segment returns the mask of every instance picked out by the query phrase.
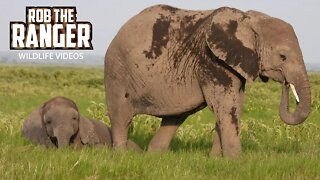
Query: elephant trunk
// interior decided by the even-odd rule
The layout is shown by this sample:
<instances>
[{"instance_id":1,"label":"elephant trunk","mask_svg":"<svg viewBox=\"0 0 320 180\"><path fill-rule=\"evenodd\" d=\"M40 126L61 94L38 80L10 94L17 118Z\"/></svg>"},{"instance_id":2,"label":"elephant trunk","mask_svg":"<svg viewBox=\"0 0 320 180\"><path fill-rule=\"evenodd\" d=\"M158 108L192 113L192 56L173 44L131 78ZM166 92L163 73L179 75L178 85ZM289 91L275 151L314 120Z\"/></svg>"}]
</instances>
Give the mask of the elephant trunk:
<instances>
[{"instance_id":1,"label":"elephant trunk","mask_svg":"<svg viewBox=\"0 0 320 180\"><path fill-rule=\"evenodd\" d=\"M58 133L57 134L56 136L58 148L65 147L70 145L70 142L72 135L71 131L70 133L64 132L66 131L62 131Z\"/></svg>"},{"instance_id":2,"label":"elephant trunk","mask_svg":"<svg viewBox=\"0 0 320 180\"><path fill-rule=\"evenodd\" d=\"M301 81L298 83L290 84L292 90L294 95L295 95L297 104L294 112L290 112L289 109L289 88L288 84L283 85L282 90L282 94L280 106L279 111L280 117L286 124L293 125L297 125L305 121L309 114L311 110L311 94L310 89L307 78L304 78L305 80L301 82Z\"/></svg>"},{"instance_id":3,"label":"elephant trunk","mask_svg":"<svg viewBox=\"0 0 320 180\"><path fill-rule=\"evenodd\" d=\"M59 148L68 146L69 144L69 138L57 138L58 140L58 146Z\"/></svg>"}]
</instances>

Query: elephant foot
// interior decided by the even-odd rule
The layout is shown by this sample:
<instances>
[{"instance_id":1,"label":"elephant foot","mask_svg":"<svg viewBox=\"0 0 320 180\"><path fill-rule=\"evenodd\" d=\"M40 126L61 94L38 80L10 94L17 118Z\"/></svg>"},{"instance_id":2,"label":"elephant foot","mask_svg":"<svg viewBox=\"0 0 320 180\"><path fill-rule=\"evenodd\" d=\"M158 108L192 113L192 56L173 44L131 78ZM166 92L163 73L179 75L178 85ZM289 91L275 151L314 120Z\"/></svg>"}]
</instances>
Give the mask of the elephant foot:
<instances>
[{"instance_id":1,"label":"elephant foot","mask_svg":"<svg viewBox=\"0 0 320 180\"><path fill-rule=\"evenodd\" d=\"M140 147L139 145L138 145L134 142L130 140L126 140L128 141L124 141L123 143L114 144L113 147L114 150L121 151L131 150L139 153L142 153L143 151Z\"/></svg>"},{"instance_id":2,"label":"elephant foot","mask_svg":"<svg viewBox=\"0 0 320 180\"><path fill-rule=\"evenodd\" d=\"M228 151L224 153L221 152L221 150L215 150L213 148L209 154L209 157L212 158L224 157L227 158L236 158L241 156L242 152L240 151Z\"/></svg>"},{"instance_id":3,"label":"elephant foot","mask_svg":"<svg viewBox=\"0 0 320 180\"><path fill-rule=\"evenodd\" d=\"M217 124L216 123L215 133L213 141L213 145L211 150L209 154L209 157L215 158L216 157L221 157L222 155L221 139L220 138L220 131Z\"/></svg>"},{"instance_id":4,"label":"elephant foot","mask_svg":"<svg viewBox=\"0 0 320 180\"><path fill-rule=\"evenodd\" d=\"M236 158L240 157L242 153L241 148L240 149L238 148L232 148L234 149L230 149L223 151L223 157L230 158Z\"/></svg>"},{"instance_id":5,"label":"elephant foot","mask_svg":"<svg viewBox=\"0 0 320 180\"><path fill-rule=\"evenodd\" d=\"M150 143L149 147L148 148L148 152L167 152L168 150L168 145L166 144L154 143Z\"/></svg>"},{"instance_id":6,"label":"elephant foot","mask_svg":"<svg viewBox=\"0 0 320 180\"><path fill-rule=\"evenodd\" d=\"M143 151L140 147L139 145L138 145L134 142L130 140L128 140L127 143L127 148L130 150L132 150L139 153L143 153Z\"/></svg>"},{"instance_id":7,"label":"elephant foot","mask_svg":"<svg viewBox=\"0 0 320 180\"><path fill-rule=\"evenodd\" d=\"M116 143L115 141L112 146L114 150L126 150L127 148L127 144L126 146L127 142L128 141L123 141Z\"/></svg>"},{"instance_id":8,"label":"elephant foot","mask_svg":"<svg viewBox=\"0 0 320 180\"><path fill-rule=\"evenodd\" d=\"M213 146L213 147L209 154L209 157L214 158L223 156L222 155L222 153L220 145L219 147L215 146Z\"/></svg>"},{"instance_id":9,"label":"elephant foot","mask_svg":"<svg viewBox=\"0 0 320 180\"><path fill-rule=\"evenodd\" d=\"M209 154L209 156L213 158L220 157L224 157L233 158L241 156L242 152L242 150L240 142L240 138L236 138L230 141L230 139L226 139L223 147L222 142L220 136L221 138L221 133L219 128L217 124L216 128L216 132L215 134L212 148Z\"/></svg>"}]
</instances>

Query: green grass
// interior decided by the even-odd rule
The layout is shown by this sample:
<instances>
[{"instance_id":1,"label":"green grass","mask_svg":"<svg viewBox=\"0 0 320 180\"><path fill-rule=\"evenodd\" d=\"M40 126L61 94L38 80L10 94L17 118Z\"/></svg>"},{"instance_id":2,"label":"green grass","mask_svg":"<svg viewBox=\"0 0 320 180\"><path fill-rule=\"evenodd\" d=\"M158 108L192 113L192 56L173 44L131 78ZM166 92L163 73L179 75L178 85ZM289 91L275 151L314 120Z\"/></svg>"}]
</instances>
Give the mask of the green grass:
<instances>
[{"instance_id":1,"label":"green grass","mask_svg":"<svg viewBox=\"0 0 320 180\"><path fill-rule=\"evenodd\" d=\"M312 106L313 110L306 122L298 126L287 126L279 119L278 110L281 86L275 82L263 83L258 81L252 84L247 84L244 110L241 117L241 137L243 149L243 156L237 159L215 158L209 158L208 153L211 149L215 118L209 110L205 109L189 117L187 121L180 127L171 145L171 151L164 153L150 153L138 154L134 152L116 152L106 148L94 147L87 147L80 150L67 149L47 149L41 146L33 145L22 137L20 131L23 120L31 111L50 98L59 95L67 96L75 100L79 107L81 114L102 120L109 125L109 120L105 115L103 77L103 68L20 66L0 65L0 179L140 179L320 179L319 163L320 159L320 100L320 74L309 74L313 97ZM160 125L160 119L145 115L140 115L134 119L133 125L130 129L130 137L142 147L146 148L150 139Z\"/></svg>"}]
</instances>

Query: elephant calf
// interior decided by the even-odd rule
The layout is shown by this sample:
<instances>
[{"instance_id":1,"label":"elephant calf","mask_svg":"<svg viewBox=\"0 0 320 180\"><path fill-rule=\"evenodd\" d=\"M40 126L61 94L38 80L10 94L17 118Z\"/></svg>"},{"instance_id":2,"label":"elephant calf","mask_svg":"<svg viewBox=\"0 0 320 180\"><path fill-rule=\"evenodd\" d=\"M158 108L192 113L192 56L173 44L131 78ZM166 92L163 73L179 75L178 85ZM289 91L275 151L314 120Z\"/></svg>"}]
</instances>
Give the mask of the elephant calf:
<instances>
[{"instance_id":1,"label":"elephant calf","mask_svg":"<svg viewBox=\"0 0 320 180\"><path fill-rule=\"evenodd\" d=\"M44 103L41 107L35 110L29 115L24 122L23 127L22 133L24 137L30 140L35 143L44 145L48 147L61 147L69 145L78 148L84 145L95 145L95 144L111 146L112 144L112 140L110 130L105 124L99 121L89 119L80 115L76 104L72 100L65 97L55 97Z\"/></svg>"}]
</instances>

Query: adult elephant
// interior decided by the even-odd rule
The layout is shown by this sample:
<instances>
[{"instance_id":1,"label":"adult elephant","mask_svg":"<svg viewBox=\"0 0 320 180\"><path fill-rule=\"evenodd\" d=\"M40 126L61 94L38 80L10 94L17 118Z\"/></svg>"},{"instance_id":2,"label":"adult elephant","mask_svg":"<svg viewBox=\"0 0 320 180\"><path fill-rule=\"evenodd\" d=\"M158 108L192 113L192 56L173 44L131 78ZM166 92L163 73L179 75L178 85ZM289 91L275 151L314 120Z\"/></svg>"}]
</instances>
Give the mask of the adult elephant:
<instances>
[{"instance_id":1,"label":"adult elephant","mask_svg":"<svg viewBox=\"0 0 320 180\"><path fill-rule=\"evenodd\" d=\"M229 157L239 156L241 152L239 119L243 103L245 85L246 81L253 82L259 75L265 82L269 78L283 84L281 102L279 111L281 119L287 124L294 125L302 123L307 117L311 108L310 89L306 70L297 38L291 25L281 20L256 11L250 11L244 12L233 8L223 7L215 10L203 11L192 11L179 9L164 5L157 5L144 10L127 22L120 30L108 48L105 58L105 83L107 104L112 125L113 146L117 149L127 149L128 127L134 115L139 114L147 114L162 117L161 126L149 144L149 150L156 151L166 151L177 129L189 115L207 106L214 112L217 117L215 140L210 155L221 155ZM290 85L298 102L294 112L288 112L288 90Z\"/></svg>"}]
</instances>

